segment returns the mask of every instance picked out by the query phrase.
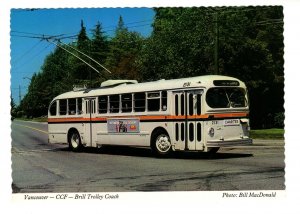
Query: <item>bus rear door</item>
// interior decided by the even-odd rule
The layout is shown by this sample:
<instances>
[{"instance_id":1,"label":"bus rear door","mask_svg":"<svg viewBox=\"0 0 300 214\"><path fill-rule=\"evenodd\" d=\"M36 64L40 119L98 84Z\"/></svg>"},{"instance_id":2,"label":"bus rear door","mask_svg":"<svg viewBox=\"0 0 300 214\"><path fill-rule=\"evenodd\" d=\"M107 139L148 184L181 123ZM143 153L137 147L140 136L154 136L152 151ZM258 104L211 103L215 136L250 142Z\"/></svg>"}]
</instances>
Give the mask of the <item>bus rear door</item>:
<instances>
[{"instance_id":1,"label":"bus rear door","mask_svg":"<svg viewBox=\"0 0 300 214\"><path fill-rule=\"evenodd\" d=\"M96 110L96 98L91 98L89 97L84 99L85 103L85 110L86 116L84 117L88 118L87 124L86 122L85 125L85 138L86 146L93 146L93 142L96 140L96 136L95 123L93 123L93 118L95 118Z\"/></svg>"}]
</instances>

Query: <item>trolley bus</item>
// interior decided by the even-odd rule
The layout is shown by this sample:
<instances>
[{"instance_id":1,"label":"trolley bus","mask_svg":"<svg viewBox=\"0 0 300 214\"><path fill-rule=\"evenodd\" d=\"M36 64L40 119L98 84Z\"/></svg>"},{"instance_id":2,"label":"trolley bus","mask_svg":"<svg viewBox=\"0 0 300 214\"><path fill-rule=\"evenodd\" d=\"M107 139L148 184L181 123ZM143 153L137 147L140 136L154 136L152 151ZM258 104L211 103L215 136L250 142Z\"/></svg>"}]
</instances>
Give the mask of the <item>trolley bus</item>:
<instances>
[{"instance_id":1,"label":"trolley bus","mask_svg":"<svg viewBox=\"0 0 300 214\"><path fill-rule=\"evenodd\" d=\"M66 143L74 151L79 151L84 147L100 147L104 145L120 145L138 147L149 147L158 155L162 156L167 155L174 151L188 151L217 152L220 147L252 144L252 140L249 137L249 105L246 86L243 82L235 78L217 75L207 75L187 78L168 80L162 80L140 83L135 80L108 80L102 83L100 87L95 89L77 89L60 95L54 98L50 104L48 114L49 143Z\"/></svg>"}]
</instances>

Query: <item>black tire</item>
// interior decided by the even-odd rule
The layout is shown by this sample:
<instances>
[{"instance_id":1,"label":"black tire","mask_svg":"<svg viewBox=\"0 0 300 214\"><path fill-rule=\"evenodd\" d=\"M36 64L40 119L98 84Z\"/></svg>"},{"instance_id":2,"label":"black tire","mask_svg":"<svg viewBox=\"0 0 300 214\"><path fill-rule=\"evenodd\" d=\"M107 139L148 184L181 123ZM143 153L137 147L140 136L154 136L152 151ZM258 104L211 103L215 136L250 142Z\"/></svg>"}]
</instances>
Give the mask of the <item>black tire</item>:
<instances>
[{"instance_id":1,"label":"black tire","mask_svg":"<svg viewBox=\"0 0 300 214\"><path fill-rule=\"evenodd\" d=\"M151 146L152 150L158 158L159 157L165 157L169 156L172 152L172 147L169 135L164 131L160 130L155 130L151 137Z\"/></svg>"},{"instance_id":2,"label":"black tire","mask_svg":"<svg viewBox=\"0 0 300 214\"><path fill-rule=\"evenodd\" d=\"M77 152L81 151L83 147L82 145L80 136L78 132L76 131L72 131L69 135L69 140L68 138L69 144L69 146L72 151Z\"/></svg>"}]
</instances>

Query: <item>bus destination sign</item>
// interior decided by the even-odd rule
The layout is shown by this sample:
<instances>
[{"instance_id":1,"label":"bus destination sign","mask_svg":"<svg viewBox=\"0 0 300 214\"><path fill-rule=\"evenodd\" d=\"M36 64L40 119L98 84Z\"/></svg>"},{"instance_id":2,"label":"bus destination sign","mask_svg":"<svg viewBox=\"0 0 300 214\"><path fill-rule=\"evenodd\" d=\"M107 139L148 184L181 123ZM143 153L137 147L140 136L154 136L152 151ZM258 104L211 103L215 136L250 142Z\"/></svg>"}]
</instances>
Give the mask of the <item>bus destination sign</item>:
<instances>
[{"instance_id":1,"label":"bus destination sign","mask_svg":"<svg viewBox=\"0 0 300 214\"><path fill-rule=\"evenodd\" d=\"M232 80L214 80L213 82L215 86L238 86L240 85L238 81Z\"/></svg>"}]
</instances>

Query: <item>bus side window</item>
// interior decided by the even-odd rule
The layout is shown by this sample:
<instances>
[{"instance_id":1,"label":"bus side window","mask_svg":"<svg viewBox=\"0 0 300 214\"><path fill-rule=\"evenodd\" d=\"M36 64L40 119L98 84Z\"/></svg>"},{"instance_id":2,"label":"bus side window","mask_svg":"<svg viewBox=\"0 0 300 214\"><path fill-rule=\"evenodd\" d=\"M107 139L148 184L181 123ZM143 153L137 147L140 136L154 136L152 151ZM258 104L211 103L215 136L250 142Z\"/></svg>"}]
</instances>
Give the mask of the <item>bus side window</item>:
<instances>
[{"instance_id":1,"label":"bus side window","mask_svg":"<svg viewBox=\"0 0 300 214\"><path fill-rule=\"evenodd\" d=\"M110 106L110 113L118 113L119 111L119 107L120 99L119 95L111 95L110 98L109 102Z\"/></svg>"},{"instance_id":2,"label":"bus side window","mask_svg":"<svg viewBox=\"0 0 300 214\"><path fill-rule=\"evenodd\" d=\"M191 92L188 96L188 100L189 110L188 108L189 112L189 115L193 115L194 113L194 102L193 104L194 100L194 96Z\"/></svg>"},{"instance_id":3,"label":"bus side window","mask_svg":"<svg viewBox=\"0 0 300 214\"><path fill-rule=\"evenodd\" d=\"M149 92L147 95L148 106L146 107L148 107L148 111L159 111L160 109L160 92Z\"/></svg>"},{"instance_id":4,"label":"bus side window","mask_svg":"<svg viewBox=\"0 0 300 214\"><path fill-rule=\"evenodd\" d=\"M67 111L67 100L66 99L63 99L59 100L59 114L62 115L66 115Z\"/></svg>"},{"instance_id":5,"label":"bus side window","mask_svg":"<svg viewBox=\"0 0 300 214\"><path fill-rule=\"evenodd\" d=\"M50 115L53 116L57 115L57 101L55 101L51 104L50 111Z\"/></svg>"},{"instance_id":6,"label":"bus side window","mask_svg":"<svg viewBox=\"0 0 300 214\"><path fill-rule=\"evenodd\" d=\"M185 99L183 98L185 98L184 94L181 94L180 99L180 105L181 111L181 115L185 115L185 108L184 110L185 104Z\"/></svg>"},{"instance_id":7,"label":"bus side window","mask_svg":"<svg viewBox=\"0 0 300 214\"><path fill-rule=\"evenodd\" d=\"M162 104L161 109L164 111L168 110L167 109L167 91L162 91L161 94Z\"/></svg>"},{"instance_id":8,"label":"bus side window","mask_svg":"<svg viewBox=\"0 0 300 214\"><path fill-rule=\"evenodd\" d=\"M76 113L76 99L74 98L70 99L68 99L68 114L71 115L75 115Z\"/></svg>"},{"instance_id":9,"label":"bus side window","mask_svg":"<svg viewBox=\"0 0 300 214\"><path fill-rule=\"evenodd\" d=\"M145 98L146 100L145 93L143 92L139 92L141 93L135 93L134 96L134 111L137 112L144 112L145 110L146 101Z\"/></svg>"},{"instance_id":10,"label":"bus side window","mask_svg":"<svg viewBox=\"0 0 300 214\"><path fill-rule=\"evenodd\" d=\"M178 108L179 110L178 106L178 102L179 104L178 99L178 94L176 94L175 97L175 115L178 116L178 111L179 113Z\"/></svg>"},{"instance_id":11,"label":"bus side window","mask_svg":"<svg viewBox=\"0 0 300 214\"><path fill-rule=\"evenodd\" d=\"M132 94L122 94L121 97L122 108L122 112L131 112L132 110Z\"/></svg>"},{"instance_id":12,"label":"bus side window","mask_svg":"<svg viewBox=\"0 0 300 214\"><path fill-rule=\"evenodd\" d=\"M77 114L79 114L79 115L83 113L82 108L82 98L77 98Z\"/></svg>"},{"instance_id":13,"label":"bus side window","mask_svg":"<svg viewBox=\"0 0 300 214\"><path fill-rule=\"evenodd\" d=\"M100 115L101 114L107 113L107 108L108 100L107 98L109 97L105 96L99 96L98 99L98 109L99 107L98 111Z\"/></svg>"},{"instance_id":14,"label":"bus side window","mask_svg":"<svg viewBox=\"0 0 300 214\"><path fill-rule=\"evenodd\" d=\"M197 115L201 115L201 94L197 94L197 103L196 101L197 108L196 106L197 111Z\"/></svg>"}]
</instances>

